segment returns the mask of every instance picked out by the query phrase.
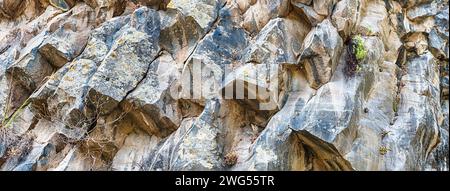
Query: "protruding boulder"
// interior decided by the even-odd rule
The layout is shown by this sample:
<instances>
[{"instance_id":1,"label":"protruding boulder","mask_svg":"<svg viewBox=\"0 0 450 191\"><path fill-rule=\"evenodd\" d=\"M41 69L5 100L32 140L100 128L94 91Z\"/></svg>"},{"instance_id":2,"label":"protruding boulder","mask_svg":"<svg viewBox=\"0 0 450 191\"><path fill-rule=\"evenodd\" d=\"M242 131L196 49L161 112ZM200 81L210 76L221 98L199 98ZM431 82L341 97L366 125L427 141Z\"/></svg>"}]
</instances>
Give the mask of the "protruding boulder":
<instances>
[{"instance_id":1,"label":"protruding boulder","mask_svg":"<svg viewBox=\"0 0 450 191\"><path fill-rule=\"evenodd\" d=\"M218 0L171 0L167 6L167 9L174 9L179 10L182 14L195 20L204 31L208 30L212 27L212 23L215 21L218 16L218 12L221 7Z\"/></svg>"},{"instance_id":2,"label":"protruding boulder","mask_svg":"<svg viewBox=\"0 0 450 191\"><path fill-rule=\"evenodd\" d=\"M6 75L11 84L13 84L9 97L13 99L8 100L8 108L4 108L8 111L7 115L9 115L17 109L37 87L39 87L41 83L43 83L45 77L49 76L53 71L52 66L38 53L37 49L34 49L28 53L20 58L15 63L8 67Z\"/></svg>"},{"instance_id":3,"label":"protruding boulder","mask_svg":"<svg viewBox=\"0 0 450 191\"><path fill-rule=\"evenodd\" d=\"M243 58L244 63L272 64L297 64L297 58L301 53L301 45L306 35L310 28L308 24L297 16L291 14L291 18L280 18L272 19L261 31L258 36L255 37L255 42L250 45L245 51Z\"/></svg>"},{"instance_id":4,"label":"protruding boulder","mask_svg":"<svg viewBox=\"0 0 450 191\"><path fill-rule=\"evenodd\" d=\"M291 2L295 8L297 8L301 10L302 14L306 16L309 22L312 26L315 26L323 20L325 19L325 16L317 14L315 10L311 7L301 3L296 3L296 4Z\"/></svg>"},{"instance_id":5,"label":"protruding boulder","mask_svg":"<svg viewBox=\"0 0 450 191\"><path fill-rule=\"evenodd\" d=\"M153 17L155 12L144 9L139 9L133 15L129 25L125 27L120 32L114 43L105 58L101 63L97 71L89 82L88 99L100 114L107 114L117 107L119 102L123 100L130 91L134 89L144 78L148 70L149 65L156 57L159 53L159 47L157 42L159 35L159 21L158 17Z\"/></svg>"},{"instance_id":6,"label":"protruding boulder","mask_svg":"<svg viewBox=\"0 0 450 191\"><path fill-rule=\"evenodd\" d=\"M342 0L338 2L337 2L335 7L331 16L331 20L334 25L339 32L342 38L346 39L349 35L350 36L357 22L357 18L358 18L360 13L358 9L358 5L361 5L361 1L359 0L354 1L350 0Z\"/></svg>"},{"instance_id":7,"label":"protruding boulder","mask_svg":"<svg viewBox=\"0 0 450 191\"><path fill-rule=\"evenodd\" d=\"M221 157L221 148L217 141L219 140L219 133L221 128L217 128L214 124L215 119L219 116L220 104L219 100L210 100L202 114L196 119L186 119L181 123L180 128L165 140L161 142L158 146L149 156L143 169L152 170L220 170L224 168L224 164Z\"/></svg>"},{"instance_id":8,"label":"protruding boulder","mask_svg":"<svg viewBox=\"0 0 450 191\"><path fill-rule=\"evenodd\" d=\"M279 65L261 64L253 64L249 63L235 70L226 76L223 83L222 94L225 99L233 99L241 104L248 109L256 111L265 119L269 118L273 112L282 107L281 102L283 96L281 90L284 88L279 86L283 83L281 67Z\"/></svg>"},{"instance_id":9,"label":"protruding boulder","mask_svg":"<svg viewBox=\"0 0 450 191\"><path fill-rule=\"evenodd\" d=\"M177 129L181 122L182 116L177 99L178 88L179 84L180 72L172 57L168 53L164 53L150 64L149 70L143 80L125 99L122 106L125 111L130 111L130 113L142 129L151 135L154 135L160 137L165 137Z\"/></svg>"},{"instance_id":10,"label":"protruding boulder","mask_svg":"<svg viewBox=\"0 0 450 191\"><path fill-rule=\"evenodd\" d=\"M68 70L61 79L58 86L52 95L48 97L47 102L50 115L56 121L60 121L69 126L75 128L83 127L83 126L92 124L92 119L87 119L83 113L85 105L85 96L88 89L84 84L87 84L96 71L97 67L96 63L90 60L81 59L71 63Z\"/></svg>"},{"instance_id":11,"label":"protruding boulder","mask_svg":"<svg viewBox=\"0 0 450 191\"><path fill-rule=\"evenodd\" d=\"M326 16L328 16L332 11L334 3L335 5L335 0L313 0L313 7L315 11L316 12L321 15Z\"/></svg>"},{"instance_id":12,"label":"protruding boulder","mask_svg":"<svg viewBox=\"0 0 450 191\"><path fill-rule=\"evenodd\" d=\"M244 20L242 24L243 28L249 32L254 34L257 33L264 28L267 23L272 19L279 17L286 17L289 13L290 5L290 1L280 0L259 0L255 2L257 3L252 4L244 14Z\"/></svg>"},{"instance_id":13,"label":"protruding boulder","mask_svg":"<svg viewBox=\"0 0 450 191\"><path fill-rule=\"evenodd\" d=\"M436 26L429 32L428 39L429 48L435 57L449 60L449 41L448 43L449 35L448 31L449 29L449 24L448 26L449 18L449 8L450 7L446 6L436 15L435 20Z\"/></svg>"},{"instance_id":14,"label":"protruding boulder","mask_svg":"<svg viewBox=\"0 0 450 191\"><path fill-rule=\"evenodd\" d=\"M328 19L326 19L311 30L305 38L302 46L301 53L299 58L299 62L303 65L306 71L308 81L311 87L316 89L329 81L333 73L336 69L339 59L343 45L343 41L336 30Z\"/></svg>"},{"instance_id":15,"label":"protruding boulder","mask_svg":"<svg viewBox=\"0 0 450 191\"><path fill-rule=\"evenodd\" d=\"M62 113L56 108L70 108L74 106L74 104L82 108L81 101L85 105L85 84L91 78L93 69L99 65L110 49L112 45L111 36L114 36L129 19L129 17L119 17L105 23L98 28L92 31L91 35L86 47L78 60L70 64L65 65L50 76L44 84L30 96L31 108L36 115L42 118L50 119L53 115L61 117L66 115ZM66 99L54 100L50 99L51 96L55 96L56 90L66 98L72 97L66 101ZM62 85L60 86L61 81L67 81L70 86ZM48 105L53 105L53 114L49 110ZM67 73L69 73L67 78L62 79ZM79 71L82 75L78 76ZM64 89L66 88L74 88L72 89ZM77 103L74 102L78 99ZM82 80L84 83L80 83ZM61 121L58 117L57 119Z\"/></svg>"},{"instance_id":16,"label":"protruding boulder","mask_svg":"<svg viewBox=\"0 0 450 191\"><path fill-rule=\"evenodd\" d=\"M220 89L224 76L225 68L229 67L230 68L234 65L238 65L241 58L241 54L248 44L248 37L243 29L234 27L229 13L227 9L223 9L221 12L221 19L214 31L212 31L201 40L193 53L186 62L182 71L181 80L180 80L182 89L179 97L193 101L203 105L205 100L216 96L220 95Z\"/></svg>"},{"instance_id":17,"label":"protruding boulder","mask_svg":"<svg viewBox=\"0 0 450 191\"><path fill-rule=\"evenodd\" d=\"M48 35L42 44L39 49L40 54L45 57L46 60L55 67L58 68L71 61L81 53L85 47L90 33L95 26L96 19L94 10L88 6L84 4L84 5L77 6L69 12L69 14L64 15L65 18L61 26L53 26L58 29L51 29L52 34ZM86 20L86 22L77 22L80 20Z\"/></svg>"},{"instance_id":18,"label":"protruding boulder","mask_svg":"<svg viewBox=\"0 0 450 191\"><path fill-rule=\"evenodd\" d=\"M423 4L409 9L408 11L407 9L407 14L408 19L413 20L417 20L422 19L422 18L431 16L436 15L437 11L437 4L434 2L427 4Z\"/></svg>"}]
</instances>

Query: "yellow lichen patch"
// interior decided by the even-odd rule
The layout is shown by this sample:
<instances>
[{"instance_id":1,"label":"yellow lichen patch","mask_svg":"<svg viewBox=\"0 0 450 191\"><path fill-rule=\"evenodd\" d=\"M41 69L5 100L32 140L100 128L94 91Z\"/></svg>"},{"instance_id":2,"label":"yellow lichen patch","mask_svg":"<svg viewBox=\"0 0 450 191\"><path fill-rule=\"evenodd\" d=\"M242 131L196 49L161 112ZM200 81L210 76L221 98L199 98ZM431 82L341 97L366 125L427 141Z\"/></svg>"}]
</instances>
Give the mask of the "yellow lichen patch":
<instances>
[{"instance_id":1,"label":"yellow lichen patch","mask_svg":"<svg viewBox=\"0 0 450 191\"><path fill-rule=\"evenodd\" d=\"M67 81L73 81L75 79L69 76L65 76L64 79Z\"/></svg>"},{"instance_id":2,"label":"yellow lichen patch","mask_svg":"<svg viewBox=\"0 0 450 191\"><path fill-rule=\"evenodd\" d=\"M175 9L176 8L173 2L174 1L170 1L167 6L167 8L171 9Z\"/></svg>"},{"instance_id":3,"label":"yellow lichen patch","mask_svg":"<svg viewBox=\"0 0 450 191\"><path fill-rule=\"evenodd\" d=\"M380 155L384 155L387 154L388 151L389 153L390 149L389 148L385 146L381 146L379 149L379 150Z\"/></svg>"}]
</instances>

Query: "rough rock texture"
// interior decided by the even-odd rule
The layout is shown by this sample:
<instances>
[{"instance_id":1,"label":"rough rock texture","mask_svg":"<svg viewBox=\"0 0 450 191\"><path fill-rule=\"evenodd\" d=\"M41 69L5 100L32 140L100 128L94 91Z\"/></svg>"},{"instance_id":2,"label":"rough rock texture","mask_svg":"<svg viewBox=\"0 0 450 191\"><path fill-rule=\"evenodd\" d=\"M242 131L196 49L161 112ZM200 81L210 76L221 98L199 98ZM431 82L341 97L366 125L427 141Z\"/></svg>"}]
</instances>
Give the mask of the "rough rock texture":
<instances>
[{"instance_id":1,"label":"rough rock texture","mask_svg":"<svg viewBox=\"0 0 450 191\"><path fill-rule=\"evenodd\" d=\"M417 0L411 1L375 0L93 0L0 0L0 170L8 171L137 170L322 170L429 170L448 171L449 167L449 47L449 8L447 0Z\"/></svg>"}]
</instances>

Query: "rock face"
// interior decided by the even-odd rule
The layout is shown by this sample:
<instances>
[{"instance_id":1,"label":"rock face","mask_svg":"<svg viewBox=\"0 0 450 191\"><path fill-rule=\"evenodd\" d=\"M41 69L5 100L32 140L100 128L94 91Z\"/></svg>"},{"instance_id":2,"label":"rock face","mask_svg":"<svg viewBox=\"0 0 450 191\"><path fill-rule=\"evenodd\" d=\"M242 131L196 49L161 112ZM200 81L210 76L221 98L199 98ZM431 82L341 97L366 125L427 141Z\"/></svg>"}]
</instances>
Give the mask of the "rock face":
<instances>
[{"instance_id":1,"label":"rock face","mask_svg":"<svg viewBox=\"0 0 450 191\"><path fill-rule=\"evenodd\" d=\"M342 0L97 0L0 0L0 169L5 171L124 170L305 170L367 170L376 171L413 170L448 171L449 115L449 82L448 1Z\"/></svg>"}]
</instances>

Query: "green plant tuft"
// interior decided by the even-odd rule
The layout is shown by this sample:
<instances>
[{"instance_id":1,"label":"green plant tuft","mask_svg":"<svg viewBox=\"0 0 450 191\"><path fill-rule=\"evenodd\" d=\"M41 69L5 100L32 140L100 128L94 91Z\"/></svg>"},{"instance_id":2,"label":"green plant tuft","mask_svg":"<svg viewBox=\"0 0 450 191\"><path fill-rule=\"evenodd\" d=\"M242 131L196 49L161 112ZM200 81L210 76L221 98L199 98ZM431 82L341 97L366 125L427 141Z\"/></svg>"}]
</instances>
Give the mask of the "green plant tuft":
<instances>
[{"instance_id":1,"label":"green plant tuft","mask_svg":"<svg viewBox=\"0 0 450 191\"><path fill-rule=\"evenodd\" d=\"M365 48L363 42L363 38L362 40L361 36L357 35L358 36L355 36L353 40L354 40L354 54L359 63L360 62L366 57L367 52Z\"/></svg>"}]
</instances>

